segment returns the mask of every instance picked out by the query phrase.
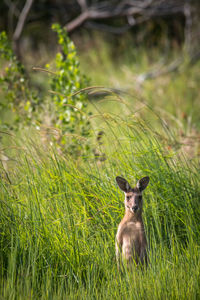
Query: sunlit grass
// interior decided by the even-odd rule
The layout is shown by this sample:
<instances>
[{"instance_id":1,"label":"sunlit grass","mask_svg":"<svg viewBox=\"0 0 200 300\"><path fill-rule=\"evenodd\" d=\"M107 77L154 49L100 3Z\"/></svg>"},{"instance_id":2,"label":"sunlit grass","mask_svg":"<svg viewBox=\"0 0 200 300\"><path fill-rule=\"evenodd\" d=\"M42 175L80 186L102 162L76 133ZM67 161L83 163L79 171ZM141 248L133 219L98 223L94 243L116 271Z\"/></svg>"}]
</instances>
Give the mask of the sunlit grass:
<instances>
[{"instance_id":1,"label":"sunlit grass","mask_svg":"<svg viewBox=\"0 0 200 300\"><path fill-rule=\"evenodd\" d=\"M6 153L15 160L1 167L0 211L1 215L0 266L1 296L6 299L167 299L198 299L200 290L199 269L200 260L199 251L200 212L199 201L200 186L199 181L200 177L197 165L187 161L167 144L176 143L173 133L151 111L151 118L156 120L157 128L153 128L139 116L124 108L124 114L116 115L103 111L103 107L97 105L96 118L102 119L94 124L94 133L100 125L104 132L102 140L103 144L97 147L100 152L105 154L107 160L100 162L91 155L82 158L74 159L63 154L54 146L42 145L37 133L32 133L32 137L9 137L9 146ZM142 176L150 175L150 184L144 194L144 220L149 246L148 252L149 262L147 269L136 267L133 273L119 274L116 266L114 245L117 226L124 214L123 196L115 184L116 175L124 176L133 184Z\"/></svg>"},{"instance_id":2,"label":"sunlit grass","mask_svg":"<svg viewBox=\"0 0 200 300\"><path fill-rule=\"evenodd\" d=\"M0 177L0 298L5 299L194 299L200 298L200 263L199 246L200 227L199 223L200 213L199 197L200 193L199 152L199 64L188 69L184 64L179 72L171 73L149 81L139 82L137 76L163 64L163 58L155 51L130 52L131 47L124 57L112 59L113 52L104 45L99 45L98 51L89 49L86 55L81 56L81 66L84 72L91 77L92 82L95 86L102 85L107 88L93 88L89 93L90 103L89 108L94 114L89 117L93 127L91 145L93 151L75 159L66 155L60 148L50 143L50 136L55 134L56 129L50 127L45 131L46 124L41 124L37 133L34 129L24 130L15 136L2 133L3 145L1 152L7 159L1 158ZM115 237L117 226L124 214L123 195L115 184L117 174L126 178L134 185L141 176L150 176L150 183L144 194L144 220L148 243L148 268L137 267L132 273L119 273L116 266L115 253ZM34 77L35 85L42 86L44 94L49 90L45 76ZM101 142L97 143L95 138L100 130L104 132ZM100 157L94 157L96 150ZM117 88L117 92L107 87ZM76 136L80 143L84 142ZM181 152L187 148L186 154ZM169 56L166 63L170 61Z\"/></svg>"}]
</instances>

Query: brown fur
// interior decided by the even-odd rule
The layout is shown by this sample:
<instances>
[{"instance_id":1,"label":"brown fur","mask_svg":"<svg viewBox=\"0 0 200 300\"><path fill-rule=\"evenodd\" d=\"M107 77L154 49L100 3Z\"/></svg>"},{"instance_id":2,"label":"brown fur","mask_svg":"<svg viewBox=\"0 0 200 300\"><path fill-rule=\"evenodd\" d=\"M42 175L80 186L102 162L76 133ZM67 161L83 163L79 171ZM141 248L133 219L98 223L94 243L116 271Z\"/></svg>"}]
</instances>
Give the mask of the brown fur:
<instances>
[{"instance_id":1,"label":"brown fur","mask_svg":"<svg viewBox=\"0 0 200 300\"><path fill-rule=\"evenodd\" d=\"M129 268L135 261L135 264L147 262L147 257L146 252L147 244L142 217L142 205L143 207L142 198L142 190L145 189L150 179L146 177L138 181L136 188L132 189L126 180L118 176L116 179L119 186L125 193L125 214L123 218L118 227L116 238L116 255L118 264L119 266L121 259Z\"/></svg>"}]
</instances>

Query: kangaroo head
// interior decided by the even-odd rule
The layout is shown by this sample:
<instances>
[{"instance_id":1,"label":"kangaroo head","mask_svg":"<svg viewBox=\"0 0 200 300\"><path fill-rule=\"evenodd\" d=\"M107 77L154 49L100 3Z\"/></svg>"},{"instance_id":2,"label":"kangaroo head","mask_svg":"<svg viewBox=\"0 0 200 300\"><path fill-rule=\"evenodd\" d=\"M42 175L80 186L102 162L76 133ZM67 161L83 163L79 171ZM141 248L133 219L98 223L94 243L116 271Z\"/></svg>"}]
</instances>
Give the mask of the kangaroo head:
<instances>
[{"instance_id":1,"label":"kangaroo head","mask_svg":"<svg viewBox=\"0 0 200 300\"><path fill-rule=\"evenodd\" d=\"M142 198L142 192L147 186L149 182L149 177L144 177L138 181L135 188L131 188L131 187L127 181L127 180L121 177L117 176L116 179L116 181L119 187L125 194L125 205L126 209L128 209L134 214L141 213L142 209L142 203L143 205Z\"/></svg>"}]
</instances>

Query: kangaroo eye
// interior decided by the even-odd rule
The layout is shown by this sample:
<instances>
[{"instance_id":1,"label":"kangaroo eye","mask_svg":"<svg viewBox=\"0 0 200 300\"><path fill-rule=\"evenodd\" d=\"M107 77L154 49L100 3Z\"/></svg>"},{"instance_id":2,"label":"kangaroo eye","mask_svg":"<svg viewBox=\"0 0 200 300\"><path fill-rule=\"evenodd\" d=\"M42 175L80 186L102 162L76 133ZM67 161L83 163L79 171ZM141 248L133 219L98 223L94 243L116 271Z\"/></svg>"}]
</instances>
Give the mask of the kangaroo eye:
<instances>
[{"instance_id":1,"label":"kangaroo eye","mask_svg":"<svg viewBox=\"0 0 200 300\"><path fill-rule=\"evenodd\" d=\"M126 200L129 201L131 197L132 196L126 196Z\"/></svg>"}]
</instances>

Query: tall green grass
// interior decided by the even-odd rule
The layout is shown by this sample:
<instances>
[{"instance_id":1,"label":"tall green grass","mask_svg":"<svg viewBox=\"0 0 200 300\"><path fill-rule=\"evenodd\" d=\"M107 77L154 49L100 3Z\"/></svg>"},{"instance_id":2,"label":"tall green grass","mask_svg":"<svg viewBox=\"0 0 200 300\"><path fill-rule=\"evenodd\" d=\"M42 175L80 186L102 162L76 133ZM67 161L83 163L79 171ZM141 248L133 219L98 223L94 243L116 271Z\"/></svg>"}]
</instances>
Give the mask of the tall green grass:
<instances>
[{"instance_id":1,"label":"tall green grass","mask_svg":"<svg viewBox=\"0 0 200 300\"><path fill-rule=\"evenodd\" d=\"M197 166L168 147L174 140L173 135L152 111L151 118L156 118L161 130L151 126L140 117L130 111L117 116L111 113L102 112L99 105L98 110L94 117L102 120L95 123L104 131L103 143L98 150L106 155L106 161L100 162L91 155L75 160L61 153L53 146L42 144L37 133L32 133L32 137L9 137L9 145L6 154L14 160L1 166L0 213L0 294L3 299L198 299L200 295L200 267L199 242L200 226L199 222L200 212L199 198L200 192L200 174ZM144 220L148 241L149 264L147 268L136 267L132 273L125 272L122 274L117 271L114 246L117 227L124 213L123 196L115 184L116 175L124 176L134 185L139 178L146 175L150 176L150 183L144 195Z\"/></svg>"},{"instance_id":2,"label":"tall green grass","mask_svg":"<svg viewBox=\"0 0 200 300\"><path fill-rule=\"evenodd\" d=\"M107 43L98 37L98 39L94 39L92 47L86 51L79 51L82 69L89 75L94 85L102 85L117 88L148 100L148 104L152 106L154 109L159 110L159 114L163 116L163 118L176 121L181 126L180 131L193 136L196 129L199 131L200 122L199 113L200 108L199 93L199 83L200 77L199 73L200 61L192 65L188 65L188 57L185 57L185 62L180 65L179 69L175 72L171 72L158 76L152 80L140 81L141 75L163 70L178 58L185 56L184 51L179 48L169 49L166 42L166 48L160 47L147 48L143 46L137 48L130 40L125 46L122 41L123 50L119 52L119 47L115 47L109 42ZM108 109L113 109L112 103L104 103ZM129 104L133 105L133 99L131 96Z\"/></svg>"}]
</instances>

